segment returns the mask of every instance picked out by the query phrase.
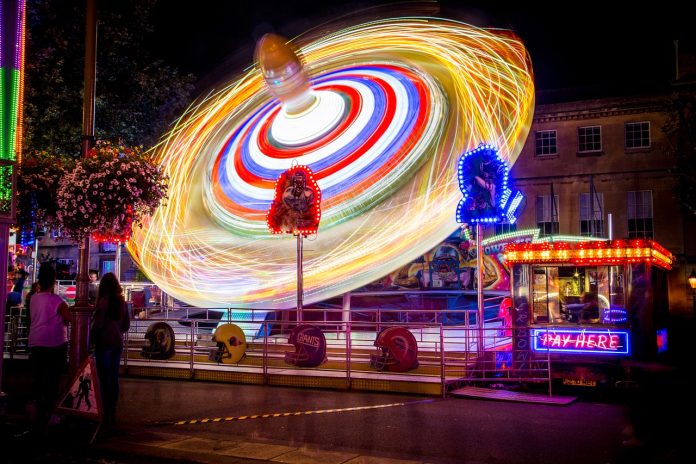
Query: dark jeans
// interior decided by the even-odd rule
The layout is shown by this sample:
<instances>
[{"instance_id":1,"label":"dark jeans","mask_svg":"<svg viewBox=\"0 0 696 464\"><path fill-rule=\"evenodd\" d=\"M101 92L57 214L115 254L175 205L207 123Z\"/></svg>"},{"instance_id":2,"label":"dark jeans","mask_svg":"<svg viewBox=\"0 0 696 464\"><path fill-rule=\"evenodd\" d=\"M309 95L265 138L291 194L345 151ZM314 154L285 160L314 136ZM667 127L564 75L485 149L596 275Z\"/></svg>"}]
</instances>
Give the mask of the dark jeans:
<instances>
[{"instance_id":1,"label":"dark jeans","mask_svg":"<svg viewBox=\"0 0 696 464\"><path fill-rule=\"evenodd\" d=\"M113 424L115 417L115 410L119 395L119 368L122 348L117 348L113 349L103 350L100 349L95 351L95 356L104 416L104 423L108 425Z\"/></svg>"},{"instance_id":2,"label":"dark jeans","mask_svg":"<svg viewBox=\"0 0 696 464\"><path fill-rule=\"evenodd\" d=\"M34 397L37 402L37 423L40 427L46 424L53 409L56 405L60 391L62 376L67 372L67 343L56 347L30 347L30 358L34 383L33 387Z\"/></svg>"}]
</instances>

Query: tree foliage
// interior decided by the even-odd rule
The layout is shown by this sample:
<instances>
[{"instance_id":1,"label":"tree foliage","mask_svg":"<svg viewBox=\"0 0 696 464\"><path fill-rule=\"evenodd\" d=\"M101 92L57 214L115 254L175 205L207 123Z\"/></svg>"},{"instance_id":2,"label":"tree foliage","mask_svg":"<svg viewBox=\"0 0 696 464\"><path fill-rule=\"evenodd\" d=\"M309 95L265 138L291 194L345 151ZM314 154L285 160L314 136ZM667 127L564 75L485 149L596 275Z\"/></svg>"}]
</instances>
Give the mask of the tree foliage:
<instances>
[{"instance_id":1,"label":"tree foliage","mask_svg":"<svg viewBox=\"0 0 696 464\"><path fill-rule=\"evenodd\" d=\"M678 179L675 195L683 210L687 214L696 215L696 89L685 88L675 94L667 101L666 109L667 119L662 129L673 143L673 150L675 157L675 165L672 171Z\"/></svg>"},{"instance_id":2,"label":"tree foliage","mask_svg":"<svg viewBox=\"0 0 696 464\"><path fill-rule=\"evenodd\" d=\"M149 16L157 0L102 0L97 3L97 67L95 133L96 139L118 139L127 145L148 147L156 143L159 137L186 106L193 88L193 75L179 75L177 70L154 57L148 45L152 31ZM41 150L59 154L76 155L80 154L82 127L82 104L85 31L84 3L71 0L36 0L28 2L25 95L25 126L24 151L31 152Z\"/></svg>"}]
</instances>

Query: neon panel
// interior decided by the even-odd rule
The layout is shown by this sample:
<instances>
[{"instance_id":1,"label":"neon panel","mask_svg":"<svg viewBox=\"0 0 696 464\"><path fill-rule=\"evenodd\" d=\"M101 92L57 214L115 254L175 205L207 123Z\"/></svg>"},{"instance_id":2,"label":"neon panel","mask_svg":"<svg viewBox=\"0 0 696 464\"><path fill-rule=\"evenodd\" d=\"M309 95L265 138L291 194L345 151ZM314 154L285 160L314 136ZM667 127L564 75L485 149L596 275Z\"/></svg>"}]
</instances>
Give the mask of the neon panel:
<instances>
[{"instance_id":1,"label":"neon panel","mask_svg":"<svg viewBox=\"0 0 696 464\"><path fill-rule=\"evenodd\" d=\"M595 329L551 328L549 329L532 329L533 348L534 352L547 352L584 354L619 355L630 355L629 331L602 329Z\"/></svg>"}]
</instances>

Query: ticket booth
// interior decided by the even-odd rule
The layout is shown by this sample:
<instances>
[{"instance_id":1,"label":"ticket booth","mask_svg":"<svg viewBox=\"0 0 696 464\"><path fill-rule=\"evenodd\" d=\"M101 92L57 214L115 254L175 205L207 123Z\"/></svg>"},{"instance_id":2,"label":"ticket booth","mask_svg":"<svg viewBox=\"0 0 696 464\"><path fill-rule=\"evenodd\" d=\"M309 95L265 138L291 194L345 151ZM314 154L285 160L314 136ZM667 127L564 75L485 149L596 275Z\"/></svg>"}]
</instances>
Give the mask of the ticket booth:
<instances>
[{"instance_id":1,"label":"ticket booth","mask_svg":"<svg viewBox=\"0 0 696 464\"><path fill-rule=\"evenodd\" d=\"M667 323L669 312L667 276L675 257L655 241L637 239L605 241L522 243L509 244L505 250L505 258L511 269L513 340L513 356L532 358L551 355L556 374L563 379L565 384L594 386L619 373L622 359L648 360L655 359L668 350Z\"/></svg>"}]
</instances>

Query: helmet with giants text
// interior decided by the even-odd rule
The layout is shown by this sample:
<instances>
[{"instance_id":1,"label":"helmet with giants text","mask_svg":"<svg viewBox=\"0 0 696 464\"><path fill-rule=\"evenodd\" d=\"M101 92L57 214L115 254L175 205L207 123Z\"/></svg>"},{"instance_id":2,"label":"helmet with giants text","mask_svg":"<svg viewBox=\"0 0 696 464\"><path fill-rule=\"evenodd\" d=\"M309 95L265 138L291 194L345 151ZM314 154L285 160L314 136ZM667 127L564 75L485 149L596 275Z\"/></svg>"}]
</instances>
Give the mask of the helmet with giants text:
<instances>
[{"instance_id":1,"label":"helmet with giants text","mask_svg":"<svg viewBox=\"0 0 696 464\"><path fill-rule=\"evenodd\" d=\"M285 355L285 362L300 367L316 367L323 363L326 359L326 339L323 333L318 327L306 324L300 324L293 329L288 339L288 343L294 345L295 350L286 352Z\"/></svg>"}]
</instances>

